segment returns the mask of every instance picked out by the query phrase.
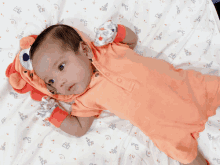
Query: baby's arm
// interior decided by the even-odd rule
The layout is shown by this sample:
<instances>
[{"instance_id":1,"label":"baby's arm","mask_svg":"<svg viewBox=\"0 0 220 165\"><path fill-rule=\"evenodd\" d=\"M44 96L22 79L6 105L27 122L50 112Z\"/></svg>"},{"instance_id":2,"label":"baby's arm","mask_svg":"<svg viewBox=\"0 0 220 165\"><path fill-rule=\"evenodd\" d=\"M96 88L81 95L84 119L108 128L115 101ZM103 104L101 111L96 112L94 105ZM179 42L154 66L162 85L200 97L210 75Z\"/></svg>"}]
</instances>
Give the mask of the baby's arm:
<instances>
[{"instance_id":1,"label":"baby's arm","mask_svg":"<svg viewBox=\"0 0 220 165\"><path fill-rule=\"evenodd\" d=\"M125 26L124 26L126 30L126 35L123 41L122 42L127 44L130 48L130 49L134 49L135 45L136 46L138 39L137 35L129 28Z\"/></svg>"},{"instance_id":2,"label":"baby's arm","mask_svg":"<svg viewBox=\"0 0 220 165\"><path fill-rule=\"evenodd\" d=\"M84 135L88 131L92 124L94 120L95 116L91 115L93 117L79 117L68 114L68 113L63 106L59 102L54 100L55 99L48 97L50 96L47 96L43 97L39 108L36 113L36 115L39 119L39 117L44 120L47 120L56 127L61 129L63 131L71 135L79 137Z\"/></svg>"},{"instance_id":3,"label":"baby's arm","mask_svg":"<svg viewBox=\"0 0 220 165\"><path fill-rule=\"evenodd\" d=\"M60 128L63 131L71 135L79 137L83 136L88 131L91 126L93 122L95 117L94 116L90 117L80 117L69 115L64 119L64 120L61 125Z\"/></svg>"},{"instance_id":4,"label":"baby's arm","mask_svg":"<svg viewBox=\"0 0 220 165\"><path fill-rule=\"evenodd\" d=\"M68 115L63 121L60 126L60 129L65 132L71 135L79 137L83 136L88 131L92 124L95 118L95 116L87 117L79 117L71 115ZM63 109L64 109L60 104L58 105Z\"/></svg>"}]
</instances>

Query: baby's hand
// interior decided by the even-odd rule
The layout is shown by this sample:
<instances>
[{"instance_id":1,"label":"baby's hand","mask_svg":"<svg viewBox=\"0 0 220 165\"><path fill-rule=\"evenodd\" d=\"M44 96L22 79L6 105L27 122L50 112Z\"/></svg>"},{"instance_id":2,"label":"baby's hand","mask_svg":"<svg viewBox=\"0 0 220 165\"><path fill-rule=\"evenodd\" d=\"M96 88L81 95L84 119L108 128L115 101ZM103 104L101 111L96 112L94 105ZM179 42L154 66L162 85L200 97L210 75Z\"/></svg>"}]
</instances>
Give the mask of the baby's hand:
<instances>
[{"instance_id":1,"label":"baby's hand","mask_svg":"<svg viewBox=\"0 0 220 165\"><path fill-rule=\"evenodd\" d=\"M107 22L106 22L100 26L96 32L96 37L94 43L95 46L100 46L107 45L109 43L113 42L117 34L117 24L115 24L110 20Z\"/></svg>"},{"instance_id":2,"label":"baby's hand","mask_svg":"<svg viewBox=\"0 0 220 165\"><path fill-rule=\"evenodd\" d=\"M58 106L60 105L53 99L48 96L44 96L46 97L43 97L41 103L40 102L40 107L37 111L35 115L35 116L39 118L40 116L44 121L45 119L50 117L54 109Z\"/></svg>"}]
</instances>

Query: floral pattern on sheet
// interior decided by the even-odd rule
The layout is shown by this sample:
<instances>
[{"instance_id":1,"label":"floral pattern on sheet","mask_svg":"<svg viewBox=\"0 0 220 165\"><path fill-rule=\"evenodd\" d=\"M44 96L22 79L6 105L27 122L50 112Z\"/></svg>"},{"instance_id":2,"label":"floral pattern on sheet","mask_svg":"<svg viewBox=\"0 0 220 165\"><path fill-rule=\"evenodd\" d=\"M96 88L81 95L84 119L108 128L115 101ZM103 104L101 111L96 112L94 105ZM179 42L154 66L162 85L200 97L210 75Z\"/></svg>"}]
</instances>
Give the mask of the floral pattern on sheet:
<instances>
[{"instance_id":1,"label":"floral pattern on sheet","mask_svg":"<svg viewBox=\"0 0 220 165\"><path fill-rule=\"evenodd\" d=\"M211 0L136 0L91 0L40 0L32 1L24 0L20 1L10 0L2 0L0 3L0 19L1 23L0 32L0 59L1 67L6 69L8 65L14 58L19 48L19 40L25 36L32 34L38 34L48 26L58 23L75 26L88 34L92 41L95 37L95 33L98 27L106 21L111 19L115 22L130 27L138 36L138 43L134 51L143 56L163 59L178 67L190 69L190 68L197 69L204 73L219 75L220 54L219 51L220 43L219 38L219 32L220 26L217 14ZM129 122L118 118L115 116L108 116L94 121L93 125L87 134L80 138L73 137L54 127L49 122L38 120L34 115L40 103L32 100L28 94L18 94L12 90L5 75L3 69L0 75L1 82L0 91L0 130L0 165L43 165L60 164L58 165L79 164L87 164L91 165L108 164L134 165L139 164L176 165L180 163L169 158L155 147L151 140ZM206 129L201 133L198 141L200 149L211 164L220 164L220 156L216 153L220 153L220 109L218 109L215 116L211 117L206 124Z\"/></svg>"}]
</instances>

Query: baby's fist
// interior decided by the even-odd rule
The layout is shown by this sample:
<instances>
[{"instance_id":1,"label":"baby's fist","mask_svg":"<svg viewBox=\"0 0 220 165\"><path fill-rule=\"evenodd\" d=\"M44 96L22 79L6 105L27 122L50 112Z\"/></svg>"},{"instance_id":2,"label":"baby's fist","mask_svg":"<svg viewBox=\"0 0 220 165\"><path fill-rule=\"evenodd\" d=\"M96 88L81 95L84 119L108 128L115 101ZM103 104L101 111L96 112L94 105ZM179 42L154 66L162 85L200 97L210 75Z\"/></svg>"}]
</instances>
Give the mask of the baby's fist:
<instances>
[{"instance_id":1,"label":"baby's fist","mask_svg":"<svg viewBox=\"0 0 220 165\"><path fill-rule=\"evenodd\" d=\"M48 97L50 96L46 96L42 98L42 102L41 100L40 106L35 115L37 116L35 117L40 117L44 120L50 117L54 109L58 106L59 106L57 102L52 98Z\"/></svg>"},{"instance_id":2,"label":"baby's fist","mask_svg":"<svg viewBox=\"0 0 220 165\"><path fill-rule=\"evenodd\" d=\"M100 26L96 32L96 37L94 43L95 46L101 46L109 44L107 43L112 43L114 40L117 34L117 24L115 24L110 20L106 22Z\"/></svg>"}]
</instances>

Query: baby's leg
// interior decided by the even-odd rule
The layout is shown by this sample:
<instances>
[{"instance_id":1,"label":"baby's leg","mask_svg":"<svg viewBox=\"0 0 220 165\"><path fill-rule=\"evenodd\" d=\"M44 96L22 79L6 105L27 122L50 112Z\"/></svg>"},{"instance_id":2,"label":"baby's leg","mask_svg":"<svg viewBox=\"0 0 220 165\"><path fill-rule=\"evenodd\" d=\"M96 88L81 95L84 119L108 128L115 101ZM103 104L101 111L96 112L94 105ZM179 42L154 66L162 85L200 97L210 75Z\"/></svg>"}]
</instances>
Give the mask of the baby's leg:
<instances>
[{"instance_id":1,"label":"baby's leg","mask_svg":"<svg viewBox=\"0 0 220 165\"><path fill-rule=\"evenodd\" d=\"M183 165L208 165L206 161L206 160L199 151L197 152L198 154L196 158L197 159L192 160L194 161L188 164L180 164Z\"/></svg>"}]
</instances>

